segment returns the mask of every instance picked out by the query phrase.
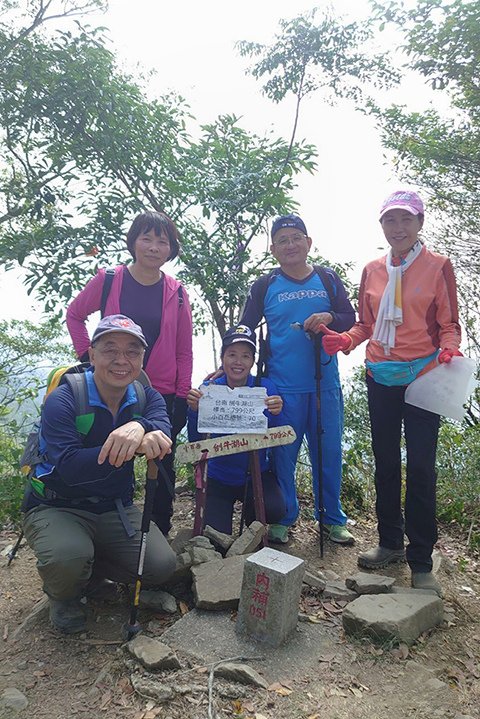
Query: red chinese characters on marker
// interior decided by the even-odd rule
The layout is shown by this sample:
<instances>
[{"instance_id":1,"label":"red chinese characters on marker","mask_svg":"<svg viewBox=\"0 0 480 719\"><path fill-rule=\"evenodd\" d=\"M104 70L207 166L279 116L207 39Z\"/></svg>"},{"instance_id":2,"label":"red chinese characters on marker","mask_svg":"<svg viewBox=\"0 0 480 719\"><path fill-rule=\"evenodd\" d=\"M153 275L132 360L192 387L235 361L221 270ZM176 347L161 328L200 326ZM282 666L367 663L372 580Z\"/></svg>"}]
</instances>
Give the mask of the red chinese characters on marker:
<instances>
[{"instance_id":1,"label":"red chinese characters on marker","mask_svg":"<svg viewBox=\"0 0 480 719\"><path fill-rule=\"evenodd\" d=\"M252 616L256 616L260 619L265 620L269 597L269 587L270 579L265 573L258 573L256 576L255 585L251 596L252 602L249 608L249 612Z\"/></svg>"}]
</instances>

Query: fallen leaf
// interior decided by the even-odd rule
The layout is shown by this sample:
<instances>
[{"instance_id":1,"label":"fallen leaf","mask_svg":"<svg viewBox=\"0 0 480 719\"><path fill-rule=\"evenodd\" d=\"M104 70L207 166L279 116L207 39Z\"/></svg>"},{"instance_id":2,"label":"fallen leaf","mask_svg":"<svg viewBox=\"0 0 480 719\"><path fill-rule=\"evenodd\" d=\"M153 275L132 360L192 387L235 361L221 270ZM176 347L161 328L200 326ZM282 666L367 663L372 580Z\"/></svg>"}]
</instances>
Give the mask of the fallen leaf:
<instances>
[{"instance_id":1,"label":"fallen leaf","mask_svg":"<svg viewBox=\"0 0 480 719\"><path fill-rule=\"evenodd\" d=\"M125 676L120 678L117 684L117 686L123 694L130 695L134 692L134 689L128 677Z\"/></svg>"},{"instance_id":2,"label":"fallen leaf","mask_svg":"<svg viewBox=\"0 0 480 719\"><path fill-rule=\"evenodd\" d=\"M255 713L254 718L255 719L269 719L264 715L259 713Z\"/></svg>"},{"instance_id":3,"label":"fallen leaf","mask_svg":"<svg viewBox=\"0 0 480 719\"><path fill-rule=\"evenodd\" d=\"M208 668L204 666L200 666L195 668L196 673L203 674L204 674L208 672Z\"/></svg>"},{"instance_id":4,"label":"fallen leaf","mask_svg":"<svg viewBox=\"0 0 480 719\"><path fill-rule=\"evenodd\" d=\"M315 713L315 714L310 715L306 718L309 719L320 719L320 715L319 713Z\"/></svg>"},{"instance_id":5,"label":"fallen leaf","mask_svg":"<svg viewBox=\"0 0 480 719\"><path fill-rule=\"evenodd\" d=\"M343 609L330 602L327 602L323 604L323 609L328 612L332 614L337 614L342 613Z\"/></svg>"},{"instance_id":6,"label":"fallen leaf","mask_svg":"<svg viewBox=\"0 0 480 719\"><path fill-rule=\"evenodd\" d=\"M234 715L235 716L243 715L243 709L241 700L237 699L233 701Z\"/></svg>"},{"instance_id":7,"label":"fallen leaf","mask_svg":"<svg viewBox=\"0 0 480 719\"><path fill-rule=\"evenodd\" d=\"M452 684L458 686L463 686L465 683L465 675L459 668L453 667L448 670L447 675L451 685Z\"/></svg>"},{"instance_id":8,"label":"fallen leaf","mask_svg":"<svg viewBox=\"0 0 480 719\"><path fill-rule=\"evenodd\" d=\"M350 686L349 689L357 698L361 698L362 696L362 691L358 688L354 686Z\"/></svg>"},{"instance_id":9,"label":"fallen leaf","mask_svg":"<svg viewBox=\"0 0 480 719\"><path fill-rule=\"evenodd\" d=\"M274 682L274 683L270 685L267 687L267 691L273 691L282 696L287 696L291 694L293 690L290 689L285 687L279 682Z\"/></svg>"},{"instance_id":10,"label":"fallen leaf","mask_svg":"<svg viewBox=\"0 0 480 719\"><path fill-rule=\"evenodd\" d=\"M112 695L110 691L106 691L103 695L101 700L100 703L100 709L104 708L110 703L112 699Z\"/></svg>"},{"instance_id":11,"label":"fallen leaf","mask_svg":"<svg viewBox=\"0 0 480 719\"><path fill-rule=\"evenodd\" d=\"M249 712L254 713L255 711L255 709L253 703L250 701L245 701L243 705L244 709Z\"/></svg>"},{"instance_id":12,"label":"fallen leaf","mask_svg":"<svg viewBox=\"0 0 480 719\"><path fill-rule=\"evenodd\" d=\"M188 605L183 601L182 600L179 602L179 606L181 614L184 615L188 613L189 611Z\"/></svg>"}]
</instances>

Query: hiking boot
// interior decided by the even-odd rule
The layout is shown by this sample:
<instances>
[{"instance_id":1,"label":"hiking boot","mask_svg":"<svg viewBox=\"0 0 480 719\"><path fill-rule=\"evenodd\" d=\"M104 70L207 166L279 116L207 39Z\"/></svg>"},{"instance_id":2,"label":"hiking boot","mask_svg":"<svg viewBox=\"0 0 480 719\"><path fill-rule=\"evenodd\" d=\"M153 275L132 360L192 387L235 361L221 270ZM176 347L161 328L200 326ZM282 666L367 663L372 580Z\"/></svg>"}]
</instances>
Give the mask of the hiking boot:
<instances>
[{"instance_id":1,"label":"hiking boot","mask_svg":"<svg viewBox=\"0 0 480 719\"><path fill-rule=\"evenodd\" d=\"M281 544L285 544L289 542L288 531L288 526L283 525L279 524L270 524L268 531L268 540L273 543Z\"/></svg>"},{"instance_id":2,"label":"hiking boot","mask_svg":"<svg viewBox=\"0 0 480 719\"><path fill-rule=\"evenodd\" d=\"M86 617L83 609L78 599L64 600L56 600L49 597L49 612L50 620L53 626L60 631L67 634L73 634L85 631L86 627Z\"/></svg>"},{"instance_id":3,"label":"hiking boot","mask_svg":"<svg viewBox=\"0 0 480 719\"><path fill-rule=\"evenodd\" d=\"M412 572L411 581L411 586L416 589L427 590L431 590L437 594L441 598L443 598L443 592L441 587L439 583L435 577L432 572Z\"/></svg>"},{"instance_id":4,"label":"hiking boot","mask_svg":"<svg viewBox=\"0 0 480 719\"><path fill-rule=\"evenodd\" d=\"M354 541L354 537L347 528L346 525L336 525L324 524L323 527L324 532L330 540L336 543L347 545L353 545L355 540Z\"/></svg>"},{"instance_id":5,"label":"hiking boot","mask_svg":"<svg viewBox=\"0 0 480 719\"><path fill-rule=\"evenodd\" d=\"M104 602L113 603L119 599L118 587L116 583L104 578L93 575L85 587L84 594L87 600L97 602Z\"/></svg>"},{"instance_id":6,"label":"hiking boot","mask_svg":"<svg viewBox=\"0 0 480 719\"><path fill-rule=\"evenodd\" d=\"M357 561L358 566L369 569L377 569L385 567L391 563L405 561L405 549L392 549L380 546L377 546L365 552L361 552L358 556Z\"/></svg>"}]
</instances>

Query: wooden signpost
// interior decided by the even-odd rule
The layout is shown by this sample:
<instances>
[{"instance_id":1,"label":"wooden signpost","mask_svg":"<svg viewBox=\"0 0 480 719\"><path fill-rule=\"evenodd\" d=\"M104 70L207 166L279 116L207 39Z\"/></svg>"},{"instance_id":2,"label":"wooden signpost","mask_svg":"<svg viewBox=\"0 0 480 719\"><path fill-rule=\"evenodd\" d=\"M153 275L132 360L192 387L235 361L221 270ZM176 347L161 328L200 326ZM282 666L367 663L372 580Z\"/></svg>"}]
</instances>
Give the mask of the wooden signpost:
<instances>
[{"instance_id":1,"label":"wooden signpost","mask_svg":"<svg viewBox=\"0 0 480 719\"><path fill-rule=\"evenodd\" d=\"M276 446L291 444L295 441L296 435L292 427L288 425L268 429L260 434L233 434L183 444L178 446L176 452L177 460L181 463L191 463L195 465L196 504L193 536L201 534L203 527L203 518L205 506L207 477L207 463L210 458L246 452L250 452L250 471L252 478L252 485L256 520L266 524L263 490L258 450ZM264 546L268 543L265 535Z\"/></svg>"}]
</instances>

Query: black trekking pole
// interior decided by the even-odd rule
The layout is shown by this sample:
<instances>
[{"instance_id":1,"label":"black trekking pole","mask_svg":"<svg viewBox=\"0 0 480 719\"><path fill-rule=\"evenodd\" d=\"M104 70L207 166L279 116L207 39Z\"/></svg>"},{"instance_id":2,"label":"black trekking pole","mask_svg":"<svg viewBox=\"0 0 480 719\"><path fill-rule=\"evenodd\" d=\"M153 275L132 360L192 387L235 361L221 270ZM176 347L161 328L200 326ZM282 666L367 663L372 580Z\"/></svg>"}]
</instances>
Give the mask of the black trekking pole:
<instances>
[{"instance_id":1,"label":"black trekking pole","mask_svg":"<svg viewBox=\"0 0 480 719\"><path fill-rule=\"evenodd\" d=\"M150 525L157 482L158 469L164 473L166 472L159 461L158 468L155 460L147 460L147 470L145 494L144 506L141 523L141 538L139 550L137 569L137 574L133 598L130 613L129 622L124 625L124 631L127 641L131 640L135 636L141 631L141 626L137 620L138 610L140 599L140 595L148 534Z\"/></svg>"},{"instance_id":2,"label":"black trekking pole","mask_svg":"<svg viewBox=\"0 0 480 719\"><path fill-rule=\"evenodd\" d=\"M13 548L8 552L7 556L8 558L7 567L9 567L12 562L15 558L19 548L22 540L24 536L24 532L23 529L22 529Z\"/></svg>"},{"instance_id":3,"label":"black trekking pole","mask_svg":"<svg viewBox=\"0 0 480 719\"><path fill-rule=\"evenodd\" d=\"M320 557L323 558L324 552L324 513L323 490L323 465L322 442L323 428L321 414L321 381L322 377L321 350L321 345L322 333L318 333L313 336L314 341L315 363L316 396L317 438L318 468L319 527L320 541Z\"/></svg>"}]
</instances>

